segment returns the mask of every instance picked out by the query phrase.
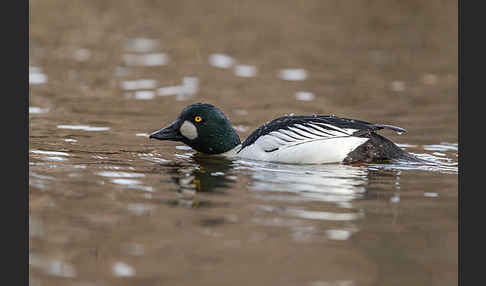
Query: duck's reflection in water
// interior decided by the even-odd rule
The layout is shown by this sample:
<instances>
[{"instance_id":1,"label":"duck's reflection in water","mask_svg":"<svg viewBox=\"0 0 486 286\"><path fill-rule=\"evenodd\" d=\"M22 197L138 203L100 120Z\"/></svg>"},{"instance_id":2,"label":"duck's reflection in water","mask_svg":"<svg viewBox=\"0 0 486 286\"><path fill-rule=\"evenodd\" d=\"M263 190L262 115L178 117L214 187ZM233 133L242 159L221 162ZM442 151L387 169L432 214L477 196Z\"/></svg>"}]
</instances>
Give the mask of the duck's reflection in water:
<instances>
[{"instance_id":1,"label":"duck's reflection in water","mask_svg":"<svg viewBox=\"0 0 486 286\"><path fill-rule=\"evenodd\" d=\"M262 199L269 200L286 200L295 201L310 200L326 202L345 203L362 196L366 189L366 185L368 177L368 171L364 168L338 164L326 165L291 165L268 163L240 161L240 165L236 168L250 173L253 179L250 188L255 191L259 192Z\"/></svg>"},{"instance_id":2,"label":"duck's reflection in water","mask_svg":"<svg viewBox=\"0 0 486 286\"><path fill-rule=\"evenodd\" d=\"M235 162L223 158L193 155L187 162L169 166L168 172L171 176L171 181L177 185L178 198L169 202L172 205L190 207L194 208L209 207L223 204L227 204L222 202L216 203L208 200L206 195L201 198L197 198L197 193L210 195L214 194L221 195L225 195L235 182L237 178L231 174Z\"/></svg>"},{"instance_id":3,"label":"duck's reflection in water","mask_svg":"<svg viewBox=\"0 0 486 286\"><path fill-rule=\"evenodd\" d=\"M373 169L364 166L360 167L339 164L317 165L296 165L240 160L230 160L220 157L202 156L194 154L187 160L178 162L167 166L172 182L178 186L177 191L181 194L189 196L199 193L216 194L224 194L233 187L238 176L246 176L250 178L247 186L257 198L266 201L284 201L291 202L314 201L333 203L340 207L351 208L350 202L357 199L371 199L376 197L373 191L375 187L369 188L370 184L377 184L395 185L395 189L399 190L399 183L400 171Z\"/></svg>"},{"instance_id":4,"label":"duck's reflection in water","mask_svg":"<svg viewBox=\"0 0 486 286\"><path fill-rule=\"evenodd\" d=\"M271 226L289 227L295 240L302 240L317 239L346 240L359 230L359 220L365 219L366 209L357 204L353 203L358 200L365 200L377 198L373 187L370 195L370 183L381 180L381 170L370 171L368 167L364 166L359 167L339 164L319 165L292 165L258 162L238 161L236 168L242 173L246 173L252 178L249 187L255 197L259 199L262 203L256 206L261 215L252 219L256 223ZM399 178L399 173L386 171L385 185L400 186L396 183Z\"/></svg>"},{"instance_id":5,"label":"duck's reflection in water","mask_svg":"<svg viewBox=\"0 0 486 286\"><path fill-rule=\"evenodd\" d=\"M248 191L249 196L242 196L248 201L240 205L256 210L247 220L260 225L290 228L293 236L297 239L304 237L326 237L333 240L345 240L358 230L356 221L365 218L366 210L358 206L353 205L353 201L359 200L376 199L375 188L370 186L370 182L388 185L395 185L395 192L389 192L390 197L396 196L399 189L399 172L384 171L372 170L365 166L358 167L339 164L325 165L293 165L237 160L232 161L216 157L192 156L179 165L174 165L168 170L172 180L177 186L178 198L169 201L170 205L194 208L231 207L231 202L239 198L231 196L223 200L219 199L221 195L225 196L230 194L232 190L239 191ZM246 183L236 185L236 178L245 178ZM219 195L212 199L210 195Z\"/></svg>"}]
</instances>

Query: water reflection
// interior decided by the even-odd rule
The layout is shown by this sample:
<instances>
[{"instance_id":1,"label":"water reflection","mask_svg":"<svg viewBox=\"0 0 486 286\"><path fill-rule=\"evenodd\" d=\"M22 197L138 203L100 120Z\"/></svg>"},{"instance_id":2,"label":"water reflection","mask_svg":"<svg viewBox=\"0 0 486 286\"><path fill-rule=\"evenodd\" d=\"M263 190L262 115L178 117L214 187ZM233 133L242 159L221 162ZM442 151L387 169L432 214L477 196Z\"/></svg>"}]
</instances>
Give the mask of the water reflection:
<instances>
[{"instance_id":1,"label":"water reflection","mask_svg":"<svg viewBox=\"0 0 486 286\"><path fill-rule=\"evenodd\" d=\"M89 60L91 56L91 52L87 49L81 48L82 49L77 49L74 53L74 58L76 61L83 62Z\"/></svg>"},{"instance_id":2,"label":"water reflection","mask_svg":"<svg viewBox=\"0 0 486 286\"><path fill-rule=\"evenodd\" d=\"M262 192L283 193L297 195L290 197L287 195L275 195L265 194L262 199L299 201L306 200L312 200L328 202L346 202L360 197L366 191L364 186L367 181L367 169L364 168L338 164L326 165L309 165L305 166L243 161L240 161L241 165L236 169L251 171L251 175L254 180L250 185L251 190Z\"/></svg>"},{"instance_id":3,"label":"water reflection","mask_svg":"<svg viewBox=\"0 0 486 286\"><path fill-rule=\"evenodd\" d=\"M423 161L417 162L396 162L389 164L374 164L369 166L369 170L389 170L393 171L404 170L411 170L433 171L443 173L454 174L458 174L458 162L454 159L446 156L453 156L457 157L459 155L457 153L453 154L449 154L443 153L439 154L418 153L409 152L417 157Z\"/></svg>"},{"instance_id":4,"label":"water reflection","mask_svg":"<svg viewBox=\"0 0 486 286\"><path fill-rule=\"evenodd\" d=\"M210 65L215 67L227 69L234 65L235 60L230 56L223 54L211 54L209 57L209 63Z\"/></svg>"},{"instance_id":5,"label":"water reflection","mask_svg":"<svg viewBox=\"0 0 486 286\"><path fill-rule=\"evenodd\" d=\"M65 152L54 151L34 150L30 150L30 154L31 153L35 154L35 157L41 160L48 161L57 161L59 162L64 161L68 161L67 157L71 156L71 155Z\"/></svg>"},{"instance_id":6,"label":"water reflection","mask_svg":"<svg viewBox=\"0 0 486 286\"><path fill-rule=\"evenodd\" d=\"M125 54L123 58L124 58L124 63L128 66L157 66L166 65L168 62L168 55L164 53L151 53L149 54Z\"/></svg>"},{"instance_id":7,"label":"water reflection","mask_svg":"<svg viewBox=\"0 0 486 286\"><path fill-rule=\"evenodd\" d=\"M246 176L250 178L247 186L252 192L252 197L264 203L256 205L256 209L262 212L275 214L283 216L314 220L339 221L351 221L364 217L364 212L353 207L352 201L360 199L374 199L376 195L376 187L370 189L368 185L375 185L385 184L387 189L391 188L397 192L390 193L390 202L399 203L400 199L398 192L400 188L400 170L395 170L366 166L359 167L339 164L319 165L293 165L239 160L233 161L217 157L203 156L190 153L176 162L164 162L160 165L167 168L166 172L171 176L171 181L178 186L178 192L185 205L191 205L197 193L224 194L233 188L237 177ZM286 204L299 203L301 207L289 206L274 206L273 203ZM310 209L306 207L306 203L323 203L314 206Z\"/></svg>"},{"instance_id":8,"label":"water reflection","mask_svg":"<svg viewBox=\"0 0 486 286\"><path fill-rule=\"evenodd\" d=\"M77 276L77 271L75 267L71 264L67 262L60 260L54 259L50 259L34 254L29 254L29 266L40 270L44 272L49 275L60 277L71 278Z\"/></svg>"},{"instance_id":9,"label":"water reflection","mask_svg":"<svg viewBox=\"0 0 486 286\"><path fill-rule=\"evenodd\" d=\"M146 53L156 49L158 45L157 41L153 39L148 38L136 37L137 38L132 38L128 39L125 43L125 51L132 52Z\"/></svg>"},{"instance_id":10,"label":"water reflection","mask_svg":"<svg viewBox=\"0 0 486 286\"><path fill-rule=\"evenodd\" d=\"M182 85L171 86L161 87L157 89L157 96L170 96L175 95L177 100L181 101L186 100L194 96L198 92L199 88L199 79L196 77L184 77Z\"/></svg>"},{"instance_id":11,"label":"water reflection","mask_svg":"<svg viewBox=\"0 0 486 286\"><path fill-rule=\"evenodd\" d=\"M29 106L29 114L39 114L46 113L50 110L48 108L44 108L32 106Z\"/></svg>"},{"instance_id":12,"label":"water reflection","mask_svg":"<svg viewBox=\"0 0 486 286\"><path fill-rule=\"evenodd\" d=\"M278 76L280 79L290 81L300 81L305 80L308 76L307 71L304 69L283 69L279 71Z\"/></svg>"},{"instance_id":13,"label":"water reflection","mask_svg":"<svg viewBox=\"0 0 486 286\"><path fill-rule=\"evenodd\" d=\"M176 198L167 200L168 205L172 206L190 208L210 208L215 207L228 206L228 202L219 202L208 199L205 195L220 195L225 194L229 190L235 182L235 177L228 173L232 170L232 162L221 158L212 158L205 156L201 156L190 153L185 155L177 161L164 161L159 164L162 168L160 171L170 176L170 182L177 186ZM202 220L202 224L214 224ZM155 160L150 161L157 162Z\"/></svg>"},{"instance_id":14,"label":"water reflection","mask_svg":"<svg viewBox=\"0 0 486 286\"><path fill-rule=\"evenodd\" d=\"M110 127L95 126L83 125L57 125L57 128L62 129L78 130L87 131L105 131L110 130Z\"/></svg>"},{"instance_id":15,"label":"water reflection","mask_svg":"<svg viewBox=\"0 0 486 286\"><path fill-rule=\"evenodd\" d=\"M314 100L315 97L313 93L310 92L300 91L296 93L296 99L302 101L310 101Z\"/></svg>"},{"instance_id":16,"label":"water reflection","mask_svg":"<svg viewBox=\"0 0 486 286\"><path fill-rule=\"evenodd\" d=\"M126 66L159 66L168 64L169 58L166 53L158 52L154 52L158 47L158 41L154 39L146 38L142 38L141 37L128 39L125 43L125 50L127 53L123 55L124 62Z\"/></svg>"},{"instance_id":17,"label":"water reflection","mask_svg":"<svg viewBox=\"0 0 486 286\"><path fill-rule=\"evenodd\" d=\"M196 155L191 156L191 164L169 168L168 172L171 176L174 183L178 185L180 193L195 194L195 192L212 193L223 193L235 183L235 178L227 173L233 169L234 162L221 158Z\"/></svg>"},{"instance_id":18,"label":"water reflection","mask_svg":"<svg viewBox=\"0 0 486 286\"><path fill-rule=\"evenodd\" d=\"M234 68L234 72L236 76L241 77L247 77L247 78L251 77L255 77L257 73L257 70L255 66L247 65L236 65Z\"/></svg>"},{"instance_id":19,"label":"water reflection","mask_svg":"<svg viewBox=\"0 0 486 286\"><path fill-rule=\"evenodd\" d=\"M152 192L154 191L152 186L146 186L142 184L142 181L133 178L142 178L146 176L141 173L128 172L118 171L103 171L101 172L97 172L96 174L102 177L111 178L110 182L121 186L127 188L141 190L145 192ZM113 169L118 169L114 166L109 166L104 168ZM101 182L104 183L104 181Z\"/></svg>"},{"instance_id":20,"label":"water reflection","mask_svg":"<svg viewBox=\"0 0 486 286\"><path fill-rule=\"evenodd\" d=\"M128 80L124 81L121 83L121 87L125 90L129 90L148 89L152 89L156 87L156 81L151 79L142 79L138 80Z\"/></svg>"},{"instance_id":21,"label":"water reflection","mask_svg":"<svg viewBox=\"0 0 486 286\"><path fill-rule=\"evenodd\" d=\"M279 227L289 229L293 240L303 242L322 240L344 241L349 239L360 230L357 223L366 218L366 209L356 202L377 198L377 190L374 186L381 183L386 190L396 190L386 195L396 197L395 207L399 201L400 171L390 170L370 170L368 166L358 167L340 164L318 165L293 165L246 161L237 161L236 169L240 172L248 174L252 179L249 185L254 197L261 202L254 207L259 212L251 221L259 225Z\"/></svg>"},{"instance_id":22,"label":"water reflection","mask_svg":"<svg viewBox=\"0 0 486 286\"><path fill-rule=\"evenodd\" d=\"M170 205L194 208L221 206L221 204L228 206L232 203L223 203L207 199L203 194L213 194L224 195L234 188L237 182L236 178L248 177L250 180L244 185L250 189L251 202L245 206L258 211L250 219L251 223L262 226L284 228L289 230L292 239L299 242L307 242L311 240L348 240L358 229L353 222L364 217L364 211L353 207L351 201L362 197L365 192L369 174L365 167L353 167L339 164L329 165L290 165L237 160L233 161L220 158L192 154L187 159L169 163L161 164L171 176L171 180L178 186L178 198L171 201ZM203 226L216 226L230 222L226 217L203 219L199 222Z\"/></svg>"},{"instance_id":23,"label":"water reflection","mask_svg":"<svg viewBox=\"0 0 486 286\"><path fill-rule=\"evenodd\" d=\"M114 276L121 277L130 277L135 275L135 269L131 266L123 262L116 262L113 266L112 270L114 275Z\"/></svg>"}]
</instances>

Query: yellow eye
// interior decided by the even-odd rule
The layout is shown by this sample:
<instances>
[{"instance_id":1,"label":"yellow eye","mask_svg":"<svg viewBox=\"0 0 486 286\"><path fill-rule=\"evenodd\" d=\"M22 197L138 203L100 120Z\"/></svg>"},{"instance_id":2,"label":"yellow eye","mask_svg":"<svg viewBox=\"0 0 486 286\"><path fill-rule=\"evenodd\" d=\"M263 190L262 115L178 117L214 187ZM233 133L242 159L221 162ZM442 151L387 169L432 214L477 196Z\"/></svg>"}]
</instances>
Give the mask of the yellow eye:
<instances>
[{"instance_id":1,"label":"yellow eye","mask_svg":"<svg viewBox=\"0 0 486 286\"><path fill-rule=\"evenodd\" d=\"M194 122L201 122L202 121L202 117L200 116L195 116L194 120L196 121Z\"/></svg>"}]
</instances>

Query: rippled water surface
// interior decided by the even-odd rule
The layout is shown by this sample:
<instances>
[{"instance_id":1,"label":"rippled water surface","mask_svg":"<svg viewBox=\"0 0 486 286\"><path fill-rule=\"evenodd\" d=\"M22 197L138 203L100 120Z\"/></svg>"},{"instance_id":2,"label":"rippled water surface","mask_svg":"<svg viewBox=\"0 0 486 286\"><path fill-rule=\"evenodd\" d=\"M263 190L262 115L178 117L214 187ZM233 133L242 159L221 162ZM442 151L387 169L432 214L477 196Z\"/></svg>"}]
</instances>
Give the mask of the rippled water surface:
<instances>
[{"instance_id":1,"label":"rippled water surface","mask_svg":"<svg viewBox=\"0 0 486 286\"><path fill-rule=\"evenodd\" d=\"M85 1L35 0L30 2L29 69L29 285L307 285L311 286L402 285L457 285L458 246L457 27L457 3L453 1L266 1ZM406 150L427 161L422 163L400 162L354 166L337 164L317 165L291 165L200 156L182 143L149 140L146 135L172 122L183 107L197 101L212 103L224 111L243 140L262 123L285 114L329 114L403 127L409 132L400 136L388 131L380 132Z\"/></svg>"}]
</instances>

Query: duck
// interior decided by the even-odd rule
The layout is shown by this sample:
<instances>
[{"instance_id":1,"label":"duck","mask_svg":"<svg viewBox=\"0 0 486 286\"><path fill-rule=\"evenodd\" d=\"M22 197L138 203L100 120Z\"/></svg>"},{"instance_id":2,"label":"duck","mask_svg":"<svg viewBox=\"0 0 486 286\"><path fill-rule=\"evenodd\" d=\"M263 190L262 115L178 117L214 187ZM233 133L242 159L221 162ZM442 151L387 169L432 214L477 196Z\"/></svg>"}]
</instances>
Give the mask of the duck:
<instances>
[{"instance_id":1,"label":"duck","mask_svg":"<svg viewBox=\"0 0 486 286\"><path fill-rule=\"evenodd\" d=\"M182 142L202 154L223 156L229 158L245 159L278 163L299 164L323 164L330 163L357 164L379 162L389 162L393 160L413 160L414 156L403 150L394 143L376 132L385 129L393 130L399 134L407 133L405 129L393 125L377 124L364 121L340 117L333 115L287 115L279 117L265 123L256 129L242 142L238 134L231 124L228 118L222 111L212 104L198 102L186 106L179 114L175 121L165 127L150 134L148 138L161 140Z\"/></svg>"}]
</instances>

